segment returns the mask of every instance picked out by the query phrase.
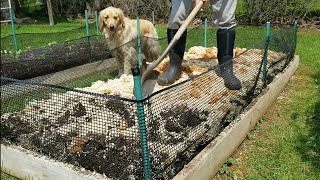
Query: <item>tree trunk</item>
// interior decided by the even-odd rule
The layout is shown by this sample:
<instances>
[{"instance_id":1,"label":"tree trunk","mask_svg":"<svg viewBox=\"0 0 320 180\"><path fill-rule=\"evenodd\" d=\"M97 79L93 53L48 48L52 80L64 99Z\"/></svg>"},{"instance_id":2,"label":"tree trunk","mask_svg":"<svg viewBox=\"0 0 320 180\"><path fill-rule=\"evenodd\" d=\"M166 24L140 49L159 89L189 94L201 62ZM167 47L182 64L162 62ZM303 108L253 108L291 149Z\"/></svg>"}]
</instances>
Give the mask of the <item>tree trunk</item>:
<instances>
[{"instance_id":1,"label":"tree trunk","mask_svg":"<svg viewBox=\"0 0 320 180\"><path fill-rule=\"evenodd\" d=\"M95 0L95 10L100 11L101 9L101 0Z\"/></svg>"},{"instance_id":2,"label":"tree trunk","mask_svg":"<svg viewBox=\"0 0 320 180\"><path fill-rule=\"evenodd\" d=\"M47 0L47 6L49 19L49 23L50 25L54 25L53 13L52 9L52 5L51 0Z\"/></svg>"},{"instance_id":3,"label":"tree trunk","mask_svg":"<svg viewBox=\"0 0 320 180\"><path fill-rule=\"evenodd\" d=\"M19 2L18 0L9 0L11 1L11 5L13 13L13 18L16 19L17 17L21 17L22 14Z\"/></svg>"},{"instance_id":4,"label":"tree trunk","mask_svg":"<svg viewBox=\"0 0 320 180\"><path fill-rule=\"evenodd\" d=\"M93 4L90 4L87 0L86 3L86 8L88 12L88 17L89 19L93 19L94 17L94 9Z\"/></svg>"}]
</instances>

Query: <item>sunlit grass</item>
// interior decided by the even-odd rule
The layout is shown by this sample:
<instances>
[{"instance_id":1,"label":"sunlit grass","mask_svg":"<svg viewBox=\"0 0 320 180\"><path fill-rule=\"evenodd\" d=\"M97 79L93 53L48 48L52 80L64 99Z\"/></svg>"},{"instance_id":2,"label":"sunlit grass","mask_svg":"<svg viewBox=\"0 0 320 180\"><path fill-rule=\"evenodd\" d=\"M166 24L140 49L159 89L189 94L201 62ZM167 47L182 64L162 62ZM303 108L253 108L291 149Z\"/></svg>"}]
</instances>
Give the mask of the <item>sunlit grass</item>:
<instances>
[{"instance_id":1,"label":"sunlit grass","mask_svg":"<svg viewBox=\"0 0 320 180\"><path fill-rule=\"evenodd\" d=\"M234 155L236 159L240 159L233 166L228 169L233 178L244 179L320 179L320 97L320 64L317 44L320 44L320 32L306 30L298 31L298 41L296 54L300 56L300 66L293 78L291 83L287 87L276 102L263 117L263 121L256 129L251 132L253 138L244 142L244 143ZM231 175L223 174L222 179Z\"/></svg>"}]
</instances>

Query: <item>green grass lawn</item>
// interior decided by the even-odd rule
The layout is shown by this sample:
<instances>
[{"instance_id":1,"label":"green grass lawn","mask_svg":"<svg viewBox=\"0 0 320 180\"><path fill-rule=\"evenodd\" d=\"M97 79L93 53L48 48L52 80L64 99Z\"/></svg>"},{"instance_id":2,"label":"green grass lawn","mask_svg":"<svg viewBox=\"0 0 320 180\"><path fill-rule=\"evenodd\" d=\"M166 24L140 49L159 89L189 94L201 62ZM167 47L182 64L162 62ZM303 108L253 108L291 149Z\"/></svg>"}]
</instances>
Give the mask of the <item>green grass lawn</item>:
<instances>
[{"instance_id":1,"label":"green grass lawn","mask_svg":"<svg viewBox=\"0 0 320 180\"><path fill-rule=\"evenodd\" d=\"M16 25L17 42L18 46L21 51L26 51L32 49L40 48L49 46L51 44L55 44L61 42L70 41L86 37L84 23L78 22L63 22L57 24L54 26L50 26L46 24ZM263 28L259 27L252 27L248 28L244 27L238 27L237 30L237 36L242 37L236 39L236 47L249 47L260 40L264 38L264 32ZM1 50L12 53L16 52L14 51L13 37L11 35L11 25L1 25ZM187 48L197 45L202 46L204 45L204 30L203 26L196 28L189 28L188 33ZM166 32L166 25L160 24L156 26L160 39L160 43L163 50L167 47ZM207 36L207 47L216 46L216 29L209 26ZM91 23L89 27L90 35L99 35L96 31L96 27L95 23Z\"/></svg>"},{"instance_id":2,"label":"green grass lawn","mask_svg":"<svg viewBox=\"0 0 320 180\"><path fill-rule=\"evenodd\" d=\"M86 37L86 30L84 21L75 21L61 20L53 26L48 25L47 23L35 24L23 24L15 25L16 36L18 48L24 51L31 49L39 48L48 46L50 44L55 44L59 42L63 42L71 40L75 40L77 39ZM15 52L13 40L12 34L11 25L9 24L1 24L1 49L2 51L6 50L7 52L12 51L10 52ZM96 25L94 22L89 24L89 34L90 36L99 34L96 31Z\"/></svg>"},{"instance_id":3,"label":"green grass lawn","mask_svg":"<svg viewBox=\"0 0 320 180\"><path fill-rule=\"evenodd\" d=\"M233 156L235 162L232 166L227 168L229 173L220 175L215 178L219 178L258 179L320 179L320 118L320 99L319 95L320 73L320 62L318 51L320 40L320 32L305 30L299 30L298 37L297 51L296 54L300 55L300 66L292 81L278 100L270 109L263 118L263 120L252 133L250 140L246 140L236 152ZM236 47L249 47L263 39L265 32L264 27L237 27ZM21 25L17 27L17 33L59 32L81 27L85 24L76 22L76 23L58 24L52 27L47 25ZM35 44L47 43L68 40L84 36L84 29L80 29L78 33L58 33L51 36L47 35L28 38L24 39L27 49L36 38ZM195 31L189 31L187 46L203 45L203 28ZM208 34L208 46L215 46L215 28L210 28ZM10 26L1 26L1 37L10 34ZM166 36L164 24L157 26L160 38ZM11 179L8 176L1 173L1 179ZM166 48L166 40L162 40L162 47ZM95 32L95 27L91 26L91 31Z\"/></svg>"},{"instance_id":4,"label":"green grass lawn","mask_svg":"<svg viewBox=\"0 0 320 180\"><path fill-rule=\"evenodd\" d=\"M6 173L2 171L0 173L0 179L3 180L19 180L19 178L17 178Z\"/></svg>"},{"instance_id":5,"label":"green grass lawn","mask_svg":"<svg viewBox=\"0 0 320 180\"><path fill-rule=\"evenodd\" d=\"M234 178L241 179L311 179L316 180L320 179L320 81L320 55L319 57L320 31L300 30L298 34L297 54L300 56L300 66L291 81L273 105L262 118L260 122L256 127L248 136L249 137L238 149L233 155L231 159L235 161L231 167L227 167L227 171L223 174L218 174L214 179L230 179Z\"/></svg>"},{"instance_id":6,"label":"green grass lawn","mask_svg":"<svg viewBox=\"0 0 320 180\"><path fill-rule=\"evenodd\" d=\"M65 19L60 19L54 26L50 26L48 23L42 22L44 23L34 24L15 24L15 28L16 34L27 33L45 33L62 32L86 26L84 25L86 24L82 21L69 21ZM12 34L11 24L1 24L1 38Z\"/></svg>"}]
</instances>

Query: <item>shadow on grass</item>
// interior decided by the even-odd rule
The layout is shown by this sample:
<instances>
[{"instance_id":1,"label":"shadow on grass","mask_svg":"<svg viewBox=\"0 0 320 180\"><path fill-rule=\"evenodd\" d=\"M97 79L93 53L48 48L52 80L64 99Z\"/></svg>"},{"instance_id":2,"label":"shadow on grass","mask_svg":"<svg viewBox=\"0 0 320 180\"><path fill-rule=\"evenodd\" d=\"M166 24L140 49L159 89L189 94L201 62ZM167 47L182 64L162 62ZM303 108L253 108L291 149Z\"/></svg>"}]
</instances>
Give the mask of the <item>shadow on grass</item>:
<instances>
[{"instance_id":1,"label":"shadow on grass","mask_svg":"<svg viewBox=\"0 0 320 180\"><path fill-rule=\"evenodd\" d=\"M309 132L302 136L300 136L299 140L301 145L298 147L298 151L301 153L302 159L304 162L308 162L314 170L314 172L320 172L320 99L319 95L320 91L319 87L320 83L320 71L314 75L315 83L318 87L318 94L317 94L315 95L316 101L310 105L306 113L307 115L306 125L310 128Z\"/></svg>"}]
</instances>

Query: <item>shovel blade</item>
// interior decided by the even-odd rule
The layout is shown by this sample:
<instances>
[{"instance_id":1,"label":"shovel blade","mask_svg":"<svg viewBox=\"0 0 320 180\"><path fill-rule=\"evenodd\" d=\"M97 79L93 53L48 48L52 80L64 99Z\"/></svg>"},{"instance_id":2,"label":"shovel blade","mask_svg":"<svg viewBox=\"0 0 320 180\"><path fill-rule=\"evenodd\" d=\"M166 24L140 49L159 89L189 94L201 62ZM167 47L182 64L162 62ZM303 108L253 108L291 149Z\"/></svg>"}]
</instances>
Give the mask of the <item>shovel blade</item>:
<instances>
[{"instance_id":1,"label":"shovel blade","mask_svg":"<svg viewBox=\"0 0 320 180\"><path fill-rule=\"evenodd\" d=\"M153 93L155 86L156 86L159 74L159 72L155 70L154 70L145 78L147 79L143 82L142 83L142 93L144 99L146 97Z\"/></svg>"}]
</instances>

